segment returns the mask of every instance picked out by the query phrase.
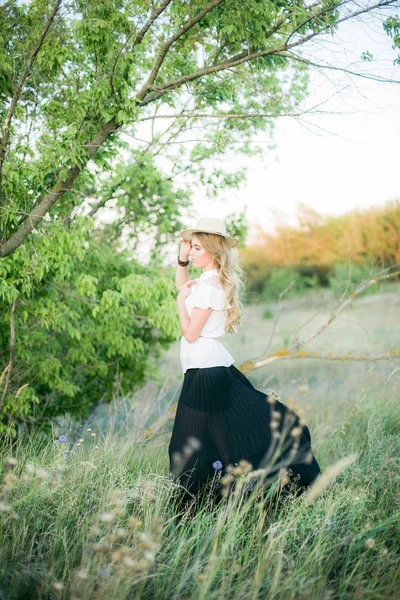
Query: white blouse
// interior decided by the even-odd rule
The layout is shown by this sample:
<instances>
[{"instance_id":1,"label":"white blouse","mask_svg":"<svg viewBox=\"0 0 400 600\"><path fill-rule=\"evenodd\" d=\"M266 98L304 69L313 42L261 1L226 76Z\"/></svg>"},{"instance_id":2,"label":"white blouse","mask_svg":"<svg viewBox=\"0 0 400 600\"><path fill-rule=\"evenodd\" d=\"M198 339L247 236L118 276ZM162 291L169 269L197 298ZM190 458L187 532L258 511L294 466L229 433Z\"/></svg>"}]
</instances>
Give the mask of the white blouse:
<instances>
[{"instance_id":1,"label":"white blouse","mask_svg":"<svg viewBox=\"0 0 400 600\"><path fill-rule=\"evenodd\" d=\"M183 335L181 339L180 355L183 373L190 368L204 368L216 366L229 366L235 362L233 358L223 345L218 339L226 335L224 326L228 311L231 306L227 301L226 294L221 284L217 268L202 273L197 283L190 288L190 293L184 302L190 318L194 307L205 309L211 307L212 311L195 342L189 343Z\"/></svg>"}]
</instances>

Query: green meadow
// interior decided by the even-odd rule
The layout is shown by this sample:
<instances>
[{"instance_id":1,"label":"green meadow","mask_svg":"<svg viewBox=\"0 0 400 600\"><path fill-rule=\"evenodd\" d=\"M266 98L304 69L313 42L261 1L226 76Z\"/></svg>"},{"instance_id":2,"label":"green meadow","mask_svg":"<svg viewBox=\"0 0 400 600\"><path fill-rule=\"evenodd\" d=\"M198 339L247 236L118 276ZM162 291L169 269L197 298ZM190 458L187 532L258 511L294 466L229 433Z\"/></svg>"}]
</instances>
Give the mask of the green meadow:
<instances>
[{"instance_id":1,"label":"green meadow","mask_svg":"<svg viewBox=\"0 0 400 600\"><path fill-rule=\"evenodd\" d=\"M184 513L173 504L176 487L168 475L168 445L182 378L177 341L160 361L160 377L131 397L122 380L111 405L100 405L87 422L74 423L67 417L54 424L51 440L40 434L22 436L10 447L1 449L0 542L0 599L106 600L121 599L278 599L345 599L370 600L399 598L400 580L400 359L360 362L307 359L278 360L247 375L258 390L275 390L284 404L292 398L307 414L314 452L324 473L347 456L353 461L334 476L311 504L306 496L282 498L278 482L272 483L266 493L258 489L245 498L234 494L216 506L206 497L201 507L189 506ZM320 335L305 346L308 351L376 354L399 349L400 283L384 284L376 294L362 294ZM300 297L286 298L268 351L289 347L294 336L303 340L325 324L335 301L330 291L314 290ZM242 362L263 356L270 339L277 308L273 303L247 306L243 326L238 333L223 339L238 368Z\"/></svg>"}]
</instances>

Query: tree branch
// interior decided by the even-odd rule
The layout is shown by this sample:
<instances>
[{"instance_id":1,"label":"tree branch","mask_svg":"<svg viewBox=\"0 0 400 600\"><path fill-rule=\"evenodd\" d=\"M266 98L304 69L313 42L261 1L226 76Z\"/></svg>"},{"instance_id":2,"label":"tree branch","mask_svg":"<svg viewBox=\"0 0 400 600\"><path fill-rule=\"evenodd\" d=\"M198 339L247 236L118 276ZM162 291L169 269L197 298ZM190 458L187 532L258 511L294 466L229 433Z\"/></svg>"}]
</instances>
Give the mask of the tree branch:
<instances>
[{"instance_id":1,"label":"tree branch","mask_svg":"<svg viewBox=\"0 0 400 600\"><path fill-rule=\"evenodd\" d=\"M0 248L0 257L5 257L11 254L25 240L35 227L63 194L71 189L76 179L80 173L86 166L97 150L108 138L110 134L118 130L120 126L115 119L111 119L98 133L92 141L85 146L87 153L87 159L81 165L73 167L67 173L65 181L57 183L46 195L24 221L19 228Z\"/></svg>"},{"instance_id":2,"label":"tree branch","mask_svg":"<svg viewBox=\"0 0 400 600\"><path fill-rule=\"evenodd\" d=\"M31 72L31 69L39 51L42 46L49 31L53 23L60 6L62 0L57 0L45 26L42 31L40 37L30 55L16 88L4 122L2 137L0 141L0 205L2 201L2 173L4 160L9 138L11 121L15 112L16 106L25 83Z\"/></svg>"},{"instance_id":3,"label":"tree branch","mask_svg":"<svg viewBox=\"0 0 400 600\"><path fill-rule=\"evenodd\" d=\"M249 48L219 64L210 66L158 86L153 85L164 59L172 45L193 26L215 7L225 0L214 0L176 32L161 48L153 68L148 79L133 102L142 107L160 98L166 93L174 90L185 84L207 75L232 68L267 55L278 55L306 42L316 36L321 35L327 32L314 32L290 44L285 44L260 51L253 51ZM25 240L35 227L64 193L70 191L75 180L90 160L111 134L120 128L116 118L112 118L98 133L92 142L86 145L87 157L79 166L72 167L68 172L64 182L59 181L54 186L38 204L10 237L0 248L0 258L8 256ZM375 9L395 4L397 0L387 0L345 16L335 24L342 22L360 14L369 12ZM281 17L268 35L278 30L282 23ZM159 10L167 7L167 0L163 0ZM143 36L150 26L149 21L142 30ZM147 93L152 89L154 93ZM62 0L58 0L57 6Z\"/></svg>"},{"instance_id":4,"label":"tree branch","mask_svg":"<svg viewBox=\"0 0 400 600\"><path fill-rule=\"evenodd\" d=\"M141 43L145 35L157 18L161 15L171 2L173 0L164 0L158 8L152 7L151 13L148 19L136 37L132 45L132 49ZM116 95L113 86L113 81L117 64L120 56L127 45L132 36L134 35L135 31L131 31L133 32L129 35L117 54L113 64L110 80L110 85L113 92L114 96Z\"/></svg>"},{"instance_id":5,"label":"tree branch","mask_svg":"<svg viewBox=\"0 0 400 600\"><path fill-rule=\"evenodd\" d=\"M152 85L158 74L166 55L173 44L183 35L202 19L214 8L225 1L223 0L213 0L209 4L192 19L190 20L182 27L164 44L162 46L153 68L148 79L142 88L137 97L140 102L143 99Z\"/></svg>"},{"instance_id":6,"label":"tree branch","mask_svg":"<svg viewBox=\"0 0 400 600\"><path fill-rule=\"evenodd\" d=\"M268 354L262 361L251 361L241 364L238 368L244 374L262 367L278 359L306 358L315 359L345 361L373 361L388 360L398 358L400 359L400 350L388 351L378 355L364 354L354 354L350 352L342 354L330 352L326 354L321 354L317 352L298 351L291 354L289 354L289 350L281 349L273 353Z\"/></svg>"},{"instance_id":7,"label":"tree branch","mask_svg":"<svg viewBox=\"0 0 400 600\"><path fill-rule=\"evenodd\" d=\"M389 83L394 83L399 84L400 80L392 79L381 77L377 75L371 74L358 73L342 67L336 67L332 65L322 65L308 59L302 58L291 52L286 53L288 54L281 53L280 55L285 57L320 69L333 70L342 72L351 75L380 82Z\"/></svg>"},{"instance_id":8,"label":"tree branch","mask_svg":"<svg viewBox=\"0 0 400 600\"><path fill-rule=\"evenodd\" d=\"M16 297L13 302L10 315L10 358L9 363L7 368L7 375L5 385L1 399L0 404L0 415L2 414L6 396L8 392L9 386L11 379L14 362L15 352L15 322L14 317L17 304L19 298Z\"/></svg>"},{"instance_id":9,"label":"tree branch","mask_svg":"<svg viewBox=\"0 0 400 600\"><path fill-rule=\"evenodd\" d=\"M171 81L159 86L150 86L154 92L140 102L140 105L143 106L159 98L167 92L177 88L184 84L209 74L218 72L227 68L239 65L264 56L271 55L277 55L299 45L302 45L314 37L326 33L318 31L310 34L290 44L284 43L280 48L271 48L260 51L254 51L252 52L250 48L218 64L201 69L196 72ZM344 17L335 23L338 24L361 14L368 13L376 9L391 5L396 4L397 0L388 0L385 2L381 2L377 4L360 10ZM326 12L325 7L320 13L316 13L313 18L320 16Z\"/></svg>"},{"instance_id":10,"label":"tree branch","mask_svg":"<svg viewBox=\"0 0 400 600\"><path fill-rule=\"evenodd\" d=\"M392 351L387 351L380 355L366 355L368 354L353 355L353 353L337 354L333 353L321 354L314 352L300 351L299 349L325 331L339 314L353 301L353 299L366 289L379 281L385 280L400 275L400 270L395 272L379 276L360 284L338 308L333 311L324 325L306 339L300 342L297 342L288 349L281 349L269 354L265 357L259 360L251 360L244 363L238 367L244 374L262 367L276 360L285 358L316 358L336 360L385 360L395 358L400 358L400 350Z\"/></svg>"}]
</instances>

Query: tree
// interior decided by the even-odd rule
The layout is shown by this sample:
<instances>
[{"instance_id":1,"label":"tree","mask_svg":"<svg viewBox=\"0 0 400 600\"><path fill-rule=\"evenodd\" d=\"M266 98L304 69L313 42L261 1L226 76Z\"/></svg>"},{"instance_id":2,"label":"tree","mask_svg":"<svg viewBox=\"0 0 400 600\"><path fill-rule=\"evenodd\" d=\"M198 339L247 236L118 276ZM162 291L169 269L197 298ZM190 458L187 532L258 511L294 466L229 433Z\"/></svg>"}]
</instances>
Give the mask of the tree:
<instances>
[{"instance_id":1,"label":"tree","mask_svg":"<svg viewBox=\"0 0 400 600\"><path fill-rule=\"evenodd\" d=\"M0 8L0 259L2 314L6 315L0 333L3 374L1 398L2 416L22 418L32 412L39 399L46 398L37 416L44 419L67 408L70 397L77 397L78 410L87 410L99 394L109 394L111 384L122 372L131 386L138 383L146 372L145 359L156 338L165 344L178 336L172 278L167 272L159 285L152 280L161 276L156 262L164 243L174 238L181 227L182 211L190 205L190 189L176 179L183 173L215 195L220 186L238 186L245 176L244 170L234 173L215 167L211 161L231 149L250 155L258 150L250 142L257 131L273 128L276 116L295 113L307 91L308 65L293 52L308 42L335 31L343 21L394 9L398 1L366 2L363 8L346 1L326 0L307 5L300 0L182 0L53 1L37 0L23 4L9 0ZM135 259L134 251L140 232L155 235L153 269L144 270ZM151 119L152 140L132 147L131 140L138 141L141 126ZM112 224L98 224L99 210L112 206L118 215ZM398 45L397 19L391 14L384 26ZM154 327L138 327L128 322L131 312ZM243 218L232 216L232 234L236 226L243 233ZM158 303L161 297L164 322L157 321ZM147 306L140 303L144 288L150 290ZM108 339L103 324L113 328L114 339ZM135 376L127 374L135 359ZM93 336L94 343L86 343L82 336ZM161 130L157 123L169 123ZM160 165L167 163L168 173Z\"/></svg>"}]
</instances>

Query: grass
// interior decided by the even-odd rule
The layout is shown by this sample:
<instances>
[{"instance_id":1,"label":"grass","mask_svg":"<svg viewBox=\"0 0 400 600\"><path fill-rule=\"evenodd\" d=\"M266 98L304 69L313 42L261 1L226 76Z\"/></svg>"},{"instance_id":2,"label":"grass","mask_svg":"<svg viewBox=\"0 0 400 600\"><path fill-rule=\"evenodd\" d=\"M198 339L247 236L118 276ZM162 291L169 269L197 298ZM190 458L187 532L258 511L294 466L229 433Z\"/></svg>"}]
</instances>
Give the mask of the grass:
<instances>
[{"instance_id":1,"label":"grass","mask_svg":"<svg viewBox=\"0 0 400 600\"><path fill-rule=\"evenodd\" d=\"M11 448L1 450L2 487L0 502L0 599L165 599L327 599L345 598L369 600L397 598L399 586L400 487L400 364L390 360L380 363L328 363L314 360L280 361L248 376L256 387L277 389L283 402L295 396L300 405L312 405L308 419L317 458L323 471L345 457L355 455L355 461L340 473L310 506L304 497L279 499L279 486L274 484L265 498L261 491L240 502L235 497L216 507L206 501L201 508L193 507L179 517L173 504L174 486L168 475L167 445L172 427L170 420L157 434L146 439L143 435L150 422L161 416L166 406L176 403L179 386L179 369L169 376L180 350L176 344L162 363L166 375L164 385L148 384L138 395L117 400L113 406L101 406L88 423L72 424L66 419L55 426L53 440L22 437ZM395 348L400 304L397 287L386 293L358 298L352 309L323 336L315 340L313 349L339 351L350 349L377 352ZM237 359L235 364L262 353L273 324L262 319L265 306L250 307L244 331L223 341ZM271 350L313 314L321 299L316 293L286 302ZM328 316L328 306L305 329L312 331Z\"/></svg>"}]
</instances>

